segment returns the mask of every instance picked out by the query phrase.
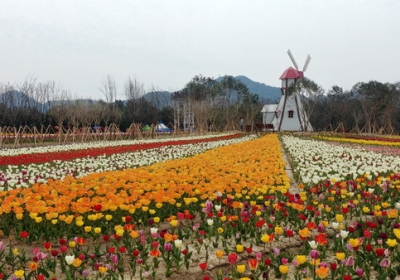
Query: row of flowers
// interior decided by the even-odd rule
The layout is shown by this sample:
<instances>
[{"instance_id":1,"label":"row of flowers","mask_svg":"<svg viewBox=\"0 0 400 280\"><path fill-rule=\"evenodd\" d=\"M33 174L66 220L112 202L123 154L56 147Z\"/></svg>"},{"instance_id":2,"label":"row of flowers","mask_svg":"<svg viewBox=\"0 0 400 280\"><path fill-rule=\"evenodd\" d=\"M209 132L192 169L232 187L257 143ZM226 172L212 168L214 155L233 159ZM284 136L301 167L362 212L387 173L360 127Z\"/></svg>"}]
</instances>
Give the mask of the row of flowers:
<instances>
[{"instance_id":1,"label":"row of flowers","mask_svg":"<svg viewBox=\"0 0 400 280\"><path fill-rule=\"evenodd\" d=\"M328 141L333 141L350 143L357 144L377 145L386 146L393 146L397 147L400 146L400 138L393 138L395 137L388 138L380 137L362 136L346 135L336 136L318 135L314 137L316 139Z\"/></svg>"},{"instance_id":2,"label":"row of flowers","mask_svg":"<svg viewBox=\"0 0 400 280\"><path fill-rule=\"evenodd\" d=\"M52 161L41 164L17 165L9 165L4 171L0 171L0 191L10 189L22 187L28 187L35 183L45 183L48 179L57 180L61 180L69 176L78 177L82 177L92 173L99 173L114 170L120 170L130 168L135 168L141 166L150 165L156 162L182 158L186 157L218 147L248 140L253 138L253 136L233 137L233 135L217 138L205 139L201 140L197 139L193 140L177 141L172 145L165 145L170 142L152 143L152 149L147 149L149 147L137 146L133 146L129 148L138 151L112 154L113 148L105 148L100 151L104 155L94 156L90 156L90 153L81 152L83 157L68 161L64 160L65 154L60 153L52 156ZM144 150L137 150L140 148L147 148Z\"/></svg>"},{"instance_id":3,"label":"row of flowers","mask_svg":"<svg viewBox=\"0 0 400 280\"><path fill-rule=\"evenodd\" d=\"M50 181L46 184L35 184L30 188L0 192L1 205L0 228L5 236L14 236L18 241L35 242L42 239L41 248L34 251L33 256L27 257L16 249L13 242L0 255L0 263L8 263L0 270L4 275L19 278L23 276L52 278L62 272L72 278L137 276L158 279L164 274L166 278L188 267L195 275L187 278L220 279L268 279L273 276L286 278L291 274L297 279L309 278L320 279L394 279L399 271L400 258L397 244L400 239L399 210L399 177L396 173L397 166L390 166L383 172L378 170L387 160L386 156L369 152L367 157L358 150L337 150L334 154L330 150L335 147L325 143L283 135L282 142L289 154L299 180L303 181L299 192L289 193L289 180L285 172L280 145L276 135L268 135L263 138L214 149L193 157L160 163L136 169L93 174L80 178L67 177L64 181ZM331 164L340 163L325 176L323 164L331 159ZM342 178L354 165L361 167ZM320 179L307 180L314 172ZM376 156L382 161L373 161Z\"/></svg>"},{"instance_id":4,"label":"row of flowers","mask_svg":"<svg viewBox=\"0 0 400 280\"><path fill-rule=\"evenodd\" d=\"M87 143L77 143L69 145L57 145L53 146L37 147L14 149L6 149L0 150L0 166L5 165L15 165L35 163L37 164L51 161L55 158L63 160L71 160L88 156L93 156L110 155L118 153L134 152L139 150L150 149L165 146L189 144L192 144L218 140L225 140L239 137L242 134L234 133L227 133L222 135L221 134L187 137L144 140L136 140L106 141Z\"/></svg>"},{"instance_id":5,"label":"row of flowers","mask_svg":"<svg viewBox=\"0 0 400 280\"><path fill-rule=\"evenodd\" d=\"M388 155L367 150L362 147L356 148L352 146L332 145L327 142L312 140L302 139L298 137L290 136L286 136L282 138L286 149L292 156L296 176L304 183L317 183L322 180L341 181L349 179L355 179L366 174L369 179L380 174L389 174L400 170L400 157Z\"/></svg>"}]
</instances>

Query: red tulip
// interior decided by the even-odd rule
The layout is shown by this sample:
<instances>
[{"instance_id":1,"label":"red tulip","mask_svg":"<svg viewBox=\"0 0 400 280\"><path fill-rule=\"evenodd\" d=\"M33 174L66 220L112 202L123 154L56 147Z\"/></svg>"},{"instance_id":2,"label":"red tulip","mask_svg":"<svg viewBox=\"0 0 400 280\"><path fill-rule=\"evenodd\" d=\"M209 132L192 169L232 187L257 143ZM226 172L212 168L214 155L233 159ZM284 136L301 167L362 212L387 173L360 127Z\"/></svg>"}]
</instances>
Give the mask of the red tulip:
<instances>
[{"instance_id":1,"label":"red tulip","mask_svg":"<svg viewBox=\"0 0 400 280\"><path fill-rule=\"evenodd\" d=\"M137 257L140 253L140 251L138 250L134 250L132 253L134 257Z\"/></svg>"},{"instance_id":2,"label":"red tulip","mask_svg":"<svg viewBox=\"0 0 400 280\"><path fill-rule=\"evenodd\" d=\"M60 247L60 251L63 255L64 254L67 252L68 248L69 247L63 246Z\"/></svg>"},{"instance_id":3,"label":"red tulip","mask_svg":"<svg viewBox=\"0 0 400 280\"><path fill-rule=\"evenodd\" d=\"M330 263L330 269L333 271L337 269L337 263Z\"/></svg>"},{"instance_id":4,"label":"red tulip","mask_svg":"<svg viewBox=\"0 0 400 280\"><path fill-rule=\"evenodd\" d=\"M20 238L24 239L28 237L29 235L29 233L25 231L22 231L20 234Z\"/></svg>"},{"instance_id":5,"label":"red tulip","mask_svg":"<svg viewBox=\"0 0 400 280\"><path fill-rule=\"evenodd\" d=\"M51 250L51 255L54 257L58 256L58 252L59 254L58 250Z\"/></svg>"},{"instance_id":6,"label":"red tulip","mask_svg":"<svg viewBox=\"0 0 400 280\"><path fill-rule=\"evenodd\" d=\"M375 252L378 257L380 257L384 256L384 249L382 248L379 248L375 249Z\"/></svg>"},{"instance_id":7,"label":"red tulip","mask_svg":"<svg viewBox=\"0 0 400 280\"><path fill-rule=\"evenodd\" d=\"M44 243L44 247L46 250L50 250L51 248L51 243L50 242L46 242Z\"/></svg>"},{"instance_id":8,"label":"red tulip","mask_svg":"<svg viewBox=\"0 0 400 280\"><path fill-rule=\"evenodd\" d=\"M108 252L111 254L115 253L116 249L115 247L110 247L109 249L108 247Z\"/></svg>"},{"instance_id":9,"label":"red tulip","mask_svg":"<svg viewBox=\"0 0 400 280\"><path fill-rule=\"evenodd\" d=\"M228 256L228 262L232 265L234 265L236 262L238 258L237 254L235 253L230 253Z\"/></svg>"},{"instance_id":10,"label":"red tulip","mask_svg":"<svg viewBox=\"0 0 400 280\"><path fill-rule=\"evenodd\" d=\"M59 238L59 243L60 245L64 245L67 244L67 240L63 238L61 238L60 240Z\"/></svg>"},{"instance_id":11,"label":"red tulip","mask_svg":"<svg viewBox=\"0 0 400 280\"><path fill-rule=\"evenodd\" d=\"M77 244L80 245L84 245L86 241L85 238L81 237L78 237L77 240Z\"/></svg>"},{"instance_id":12,"label":"red tulip","mask_svg":"<svg viewBox=\"0 0 400 280\"><path fill-rule=\"evenodd\" d=\"M199 263L199 265L200 269L204 271L207 267L207 263L205 262L203 263Z\"/></svg>"},{"instance_id":13,"label":"red tulip","mask_svg":"<svg viewBox=\"0 0 400 280\"><path fill-rule=\"evenodd\" d=\"M96 204L93 206L93 210L97 212L101 211L102 207L102 205L100 204Z\"/></svg>"},{"instance_id":14,"label":"red tulip","mask_svg":"<svg viewBox=\"0 0 400 280\"><path fill-rule=\"evenodd\" d=\"M289 237L293 237L294 235L294 231L292 230L286 230L286 236Z\"/></svg>"}]
</instances>

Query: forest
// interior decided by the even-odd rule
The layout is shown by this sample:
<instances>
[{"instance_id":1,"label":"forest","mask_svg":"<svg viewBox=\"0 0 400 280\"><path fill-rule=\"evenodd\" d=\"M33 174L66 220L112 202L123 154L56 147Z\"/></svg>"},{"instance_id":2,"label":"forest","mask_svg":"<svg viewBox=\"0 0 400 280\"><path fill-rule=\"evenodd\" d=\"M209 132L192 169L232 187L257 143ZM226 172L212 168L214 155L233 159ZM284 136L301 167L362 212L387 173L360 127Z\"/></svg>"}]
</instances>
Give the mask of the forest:
<instances>
[{"instance_id":1,"label":"forest","mask_svg":"<svg viewBox=\"0 0 400 280\"><path fill-rule=\"evenodd\" d=\"M161 121L173 129L184 129L183 119L189 119L193 126L201 130L206 130L212 127L217 131L222 131L238 129L239 120L243 118L246 125L262 123L261 108L268 103L276 103L277 100L260 99L258 95L249 91L245 84L231 76L226 76L219 80L199 75L194 77L179 91L171 93L154 88L146 90L144 84L135 79L128 78L124 85L122 92L118 92L113 77L109 76L103 79L100 90L104 96L104 100L93 100L71 95L70 91L64 89L53 81L38 83L35 78L27 78L22 84L0 84L0 127L18 127L22 126L35 127L52 125L65 128L94 127L103 127L114 123L122 131L126 131L132 123L139 124L143 126L157 123ZM376 81L358 82L348 91L336 85L326 91L313 81L306 78L297 82L292 90L301 94L305 110L315 131L332 130L338 129L342 132L354 132L396 134L400 133L400 83L384 83ZM126 98L122 100L117 97L122 95ZM174 124L174 119L179 120L179 124ZM190 113L190 117L182 115Z\"/></svg>"}]
</instances>

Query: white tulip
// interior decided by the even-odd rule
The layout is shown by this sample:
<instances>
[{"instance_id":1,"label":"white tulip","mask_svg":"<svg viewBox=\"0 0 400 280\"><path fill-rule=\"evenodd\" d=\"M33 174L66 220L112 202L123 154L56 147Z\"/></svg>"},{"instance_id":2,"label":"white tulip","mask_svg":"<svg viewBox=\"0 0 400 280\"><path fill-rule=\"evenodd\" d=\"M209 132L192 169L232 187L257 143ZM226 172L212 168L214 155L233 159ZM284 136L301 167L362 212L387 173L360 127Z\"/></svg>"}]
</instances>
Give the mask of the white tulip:
<instances>
[{"instance_id":1,"label":"white tulip","mask_svg":"<svg viewBox=\"0 0 400 280\"><path fill-rule=\"evenodd\" d=\"M216 205L214 206L216 211L219 212L221 208L221 205Z\"/></svg>"},{"instance_id":2,"label":"white tulip","mask_svg":"<svg viewBox=\"0 0 400 280\"><path fill-rule=\"evenodd\" d=\"M331 226L333 229L338 229L339 227L339 223L335 222L333 222L332 221Z\"/></svg>"},{"instance_id":3,"label":"white tulip","mask_svg":"<svg viewBox=\"0 0 400 280\"><path fill-rule=\"evenodd\" d=\"M66 263L69 265L71 265L73 262L75 258L75 256L73 255L66 255L65 258Z\"/></svg>"},{"instance_id":4,"label":"white tulip","mask_svg":"<svg viewBox=\"0 0 400 280\"><path fill-rule=\"evenodd\" d=\"M182 240L178 239L174 241L174 243L175 247L179 249L182 245Z\"/></svg>"},{"instance_id":5,"label":"white tulip","mask_svg":"<svg viewBox=\"0 0 400 280\"><path fill-rule=\"evenodd\" d=\"M313 240L314 241L310 241L308 242L311 248L313 249L317 249L318 247L318 242L317 242Z\"/></svg>"},{"instance_id":6,"label":"white tulip","mask_svg":"<svg viewBox=\"0 0 400 280\"><path fill-rule=\"evenodd\" d=\"M157 234L158 232L158 228L152 227L151 229L150 227L150 232L153 236L153 234Z\"/></svg>"},{"instance_id":7,"label":"white tulip","mask_svg":"<svg viewBox=\"0 0 400 280\"><path fill-rule=\"evenodd\" d=\"M212 219L207 219L207 224L210 226L212 226L214 222L214 220Z\"/></svg>"},{"instance_id":8,"label":"white tulip","mask_svg":"<svg viewBox=\"0 0 400 280\"><path fill-rule=\"evenodd\" d=\"M347 237L349 233L349 231L341 230L340 233L341 238L343 239L347 238Z\"/></svg>"}]
</instances>

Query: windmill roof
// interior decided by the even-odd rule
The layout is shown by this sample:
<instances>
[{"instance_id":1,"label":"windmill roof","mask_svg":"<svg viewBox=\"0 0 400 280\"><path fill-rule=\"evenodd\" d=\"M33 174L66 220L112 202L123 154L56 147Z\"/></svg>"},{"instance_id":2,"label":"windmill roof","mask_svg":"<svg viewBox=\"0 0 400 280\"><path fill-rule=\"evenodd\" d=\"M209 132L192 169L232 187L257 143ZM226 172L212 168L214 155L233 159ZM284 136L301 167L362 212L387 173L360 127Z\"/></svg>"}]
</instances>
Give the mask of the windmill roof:
<instances>
[{"instance_id":1,"label":"windmill roof","mask_svg":"<svg viewBox=\"0 0 400 280\"><path fill-rule=\"evenodd\" d=\"M279 79L281 80L286 79L296 79L301 77L300 72L295 69L292 67L288 67L290 68L286 69Z\"/></svg>"}]
</instances>

